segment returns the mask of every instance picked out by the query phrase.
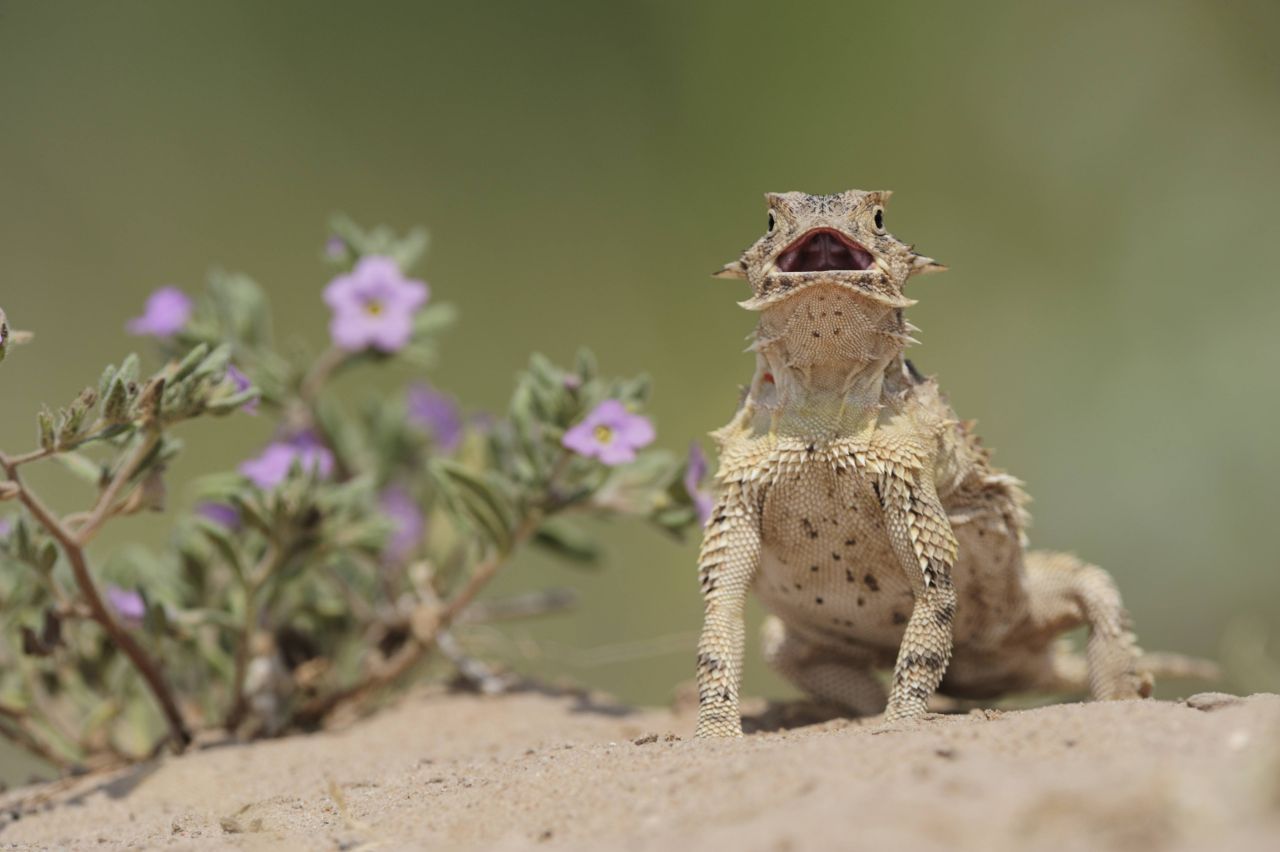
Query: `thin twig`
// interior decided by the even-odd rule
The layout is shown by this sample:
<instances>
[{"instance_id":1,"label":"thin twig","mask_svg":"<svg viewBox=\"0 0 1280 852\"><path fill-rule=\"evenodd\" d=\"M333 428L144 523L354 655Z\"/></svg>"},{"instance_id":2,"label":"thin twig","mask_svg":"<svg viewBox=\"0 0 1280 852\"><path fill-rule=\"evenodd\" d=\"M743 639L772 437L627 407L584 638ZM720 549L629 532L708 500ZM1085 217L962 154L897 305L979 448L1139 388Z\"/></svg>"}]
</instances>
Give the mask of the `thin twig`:
<instances>
[{"instance_id":1,"label":"thin twig","mask_svg":"<svg viewBox=\"0 0 1280 852\"><path fill-rule=\"evenodd\" d=\"M350 479L351 471L336 442L319 415L319 397L324 386L334 374L351 360L353 354L331 345L315 362L300 382L297 401L293 411L329 450L333 457L338 481Z\"/></svg>"},{"instance_id":2,"label":"thin twig","mask_svg":"<svg viewBox=\"0 0 1280 852\"><path fill-rule=\"evenodd\" d=\"M309 405L317 398L324 385L335 372L351 357L351 353L336 347L330 346L314 363L304 377L299 386L299 396L303 402Z\"/></svg>"},{"instance_id":3,"label":"thin twig","mask_svg":"<svg viewBox=\"0 0 1280 852\"><path fill-rule=\"evenodd\" d=\"M7 463L10 466L16 467L48 457L53 455L59 450L53 447L32 450L19 455L10 457Z\"/></svg>"},{"instance_id":4,"label":"thin twig","mask_svg":"<svg viewBox=\"0 0 1280 852\"><path fill-rule=\"evenodd\" d=\"M75 541L81 547L86 546L103 523L110 517L117 499L141 466L154 450L160 439L160 432L155 429L148 429L143 434L142 440L113 476L107 487L101 494L86 520L76 530Z\"/></svg>"},{"instance_id":5,"label":"thin twig","mask_svg":"<svg viewBox=\"0 0 1280 852\"><path fill-rule=\"evenodd\" d=\"M81 595L87 604L91 616L130 660L142 676L159 704L168 724L174 748L181 752L191 740L191 734L167 684L156 665L138 643L115 619L105 604L90 573L82 544L22 481L18 472L7 456L0 454L0 466L4 467L9 478L19 489L18 497L37 522L41 524L60 545L68 560ZM126 479L126 469L122 468L114 482Z\"/></svg>"},{"instance_id":6,"label":"thin twig","mask_svg":"<svg viewBox=\"0 0 1280 852\"><path fill-rule=\"evenodd\" d=\"M103 426L96 431L88 433L77 439L72 447L56 445L45 448L38 448L17 455L9 456L7 464L14 467L18 467L63 453L77 450L86 444L116 435L128 427L122 424L111 424Z\"/></svg>"}]
</instances>

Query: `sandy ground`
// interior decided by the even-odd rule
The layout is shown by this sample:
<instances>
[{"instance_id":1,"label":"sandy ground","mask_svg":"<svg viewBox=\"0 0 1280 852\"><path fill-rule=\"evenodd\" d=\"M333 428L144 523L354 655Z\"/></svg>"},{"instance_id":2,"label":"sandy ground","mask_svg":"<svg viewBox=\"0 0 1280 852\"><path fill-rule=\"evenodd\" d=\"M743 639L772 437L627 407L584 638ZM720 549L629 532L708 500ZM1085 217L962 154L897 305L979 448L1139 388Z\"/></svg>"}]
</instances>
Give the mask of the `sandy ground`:
<instances>
[{"instance_id":1,"label":"sandy ground","mask_svg":"<svg viewBox=\"0 0 1280 852\"><path fill-rule=\"evenodd\" d=\"M1280 696L1199 696L1189 701L1076 704L1013 712L984 711L893 726L835 720L722 742L692 741L692 712L626 709L592 697L529 692L493 698L420 691L389 710L343 730L241 746L210 748L108 776L81 779L32 808L30 801L51 788L16 790L0 798L0 848L496 848L762 850L837 849L1279 849L1280 845ZM797 721L796 709L774 709L756 718L756 729Z\"/></svg>"}]
</instances>

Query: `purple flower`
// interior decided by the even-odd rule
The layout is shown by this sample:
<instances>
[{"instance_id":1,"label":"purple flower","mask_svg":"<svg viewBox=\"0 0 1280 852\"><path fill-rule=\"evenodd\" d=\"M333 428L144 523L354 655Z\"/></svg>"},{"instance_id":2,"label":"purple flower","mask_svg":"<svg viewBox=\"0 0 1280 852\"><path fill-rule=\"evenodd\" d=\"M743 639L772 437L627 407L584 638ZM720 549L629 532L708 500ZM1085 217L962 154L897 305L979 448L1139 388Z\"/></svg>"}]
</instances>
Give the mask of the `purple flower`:
<instances>
[{"instance_id":1,"label":"purple flower","mask_svg":"<svg viewBox=\"0 0 1280 852\"><path fill-rule=\"evenodd\" d=\"M226 370L226 378L232 382L238 394L251 388L253 384L249 377L234 365L230 364ZM255 397L242 404L241 410L250 414L258 414L259 399Z\"/></svg>"},{"instance_id":2,"label":"purple flower","mask_svg":"<svg viewBox=\"0 0 1280 852\"><path fill-rule=\"evenodd\" d=\"M460 444L463 433L463 424L458 406L451 396L439 391L424 383L418 383L409 388L406 397L407 420L414 425L426 431L431 435L440 451L446 453L452 452Z\"/></svg>"},{"instance_id":3,"label":"purple flower","mask_svg":"<svg viewBox=\"0 0 1280 852\"><path fill-rule=\"evenodd\" d=\"M387 542L385 555L390 561L401 562L411 557L421 541L425 531L425 519L417 502L410 493L400 486L392 485L383 490L379 498L380 507L386 516L393 524L393 531Z\"/></svg>"},{"instance_id":4,"label":"purple flower","mask_svg":"<svg viewBox=\"0 0 1280 852\"><path fill-rule=\"evenodd\" d=\"M127 330L134 335L149 336L164 338L170 337L183 329L190 319L193 308L192 299L176 287L167 286L156 290L148 298L142 315L132 319L127 323Z\"/></svg>"},{"instance_id":5,"label":"purple flower","mask_svg":"<svg viewBox=\"0 0 1280 852\"><path fill-rule=\"evenodd\" d=\"M12 530L13 526L13 522L11 518L5 517L0 519L0 538L7 537Z\"/></svg>"},{"instance_id":6,"label":"purple flower","mask_svg":"<svg viewBox=\"0 0 1280 852\"><path fill-rule=\"evenodd\" d=\"M408 344L412 334L414 313L428 301L429 289L422 281L406 279L395 262L389 258L369 255L359 261L351 273L336 277L325 289L324 298L333 313L330 325L331 339L336 346L346 351L360 351L371 348L384 352L396 352Z\"/></svg>"},{"instance_id":7,"label":"purple flower","mask_svg":"<svg viewBox=\"0 0 1280 852\"><path fill-rule=\"evenodd\" d=\"M108 605L113 609L115 613L127 626L134 627L141 626L146 615L146 604L139 591L126 589L114 585L108 584L105 590Z\"/></svg>"},{"instance_id":8,"label":"purple flower","mask_svg":"<svg viewBox=\"0 0 1280 852\"><path fill-rule=\"evenodd\" d=\"M636 455L636 450L651 443L655 437L655 431L649 420L640 415L630 413L620 401L610 399L601 403L587 415L583 421L568 430L562 440L563 446L582 455L599 459L602 463L610 466L633 461Z\"/></svg>"},{"instance_id":9,"label":"purple flower","mask_svg":"<svg viewBox=\"0 0 1280 852\"><path fill-rule=\"evenodd\" d=\"M337 261L345 258L347 253L347 245L344 239L336 235L328 237L324 245L324 250L325 254L329 259Z\"/></svg>"},{"instance_id":10,"label":"purple flower","mask_svg":"<svg viewBox=\"0 0 1280 852\"><path fill-rule=\"evenodd\" d=\"M276 487L284 481L295 464L305 473L321 478L328 478L333 471L334 461L332 454L316 437L313 433L304 431L282 440L272 441L258 457L242 463L238 471L261 489L268 490Z\"/></svg>"},{"instance_id":11,"label":"purple flower","mask_svg":"<svg viewBox=\"0 0 1280 852\"><path fill-rule=\"evenodd\" d=\"M241 521L238 510L232 505L210 501L199 504L194 512L205 519L232 531L240 529Z\"/></svg>"},{"instance_id":12,"label":"purple flower","mask_svg":"<svg viewBox=\"0 0 1280 852\"><path fill-rule=\"evenodd\" d=\"M690 447L683 482L685 488L693 503L700 524L704 527L711 514L713 501L710 492L702 486L708 472L708 465L706 457L698 441L692 441Z\"/></svg>"}]
</instances>

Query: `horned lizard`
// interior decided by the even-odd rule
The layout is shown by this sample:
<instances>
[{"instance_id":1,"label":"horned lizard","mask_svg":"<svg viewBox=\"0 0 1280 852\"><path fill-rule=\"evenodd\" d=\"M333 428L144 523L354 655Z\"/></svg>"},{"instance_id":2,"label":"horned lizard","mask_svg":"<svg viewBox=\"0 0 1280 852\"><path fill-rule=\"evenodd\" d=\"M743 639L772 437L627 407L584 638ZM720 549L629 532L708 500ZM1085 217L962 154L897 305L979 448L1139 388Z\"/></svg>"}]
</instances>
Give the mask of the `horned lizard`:
<instances>
[{"instance_id":1,"label":"horned lizard","mask_svg":"<svg viewBox=\"0 0 1280 852\"><path fill-rule=\"evenodd\" d=\"M1068 554L1026 549L1027 497L1018 481L992 465L971 424L959 421L934 379L923 376L902 354L917 330L905 319L907 279L943 267L887 232L883 214L890 192L851 191L836 195L768 194L768 232L716 275L747 280L753 295L740 305L761 315L754 337L755 373L735 418L714 434L720 452L715 501L698 560L706 616L698 650L699 736L740 736L739 690L744 650L744 604L752 587L770 614L763 629L766 660L811 696L864 716L884 712L887 722L922 717L935 690L954 697L983 699L1021 690L1062 692L1087 689L1097 700L1145 697L1152 691L1154 661L1144 665L1114 581L1106 571ZM1090 630L1083 658L1060 641L1061 633L1083 624ZM892 667L888 696L875 671ZM1182 659L1166 656L1166 667L1181 673Z\"/></svg>"}]
</instances>

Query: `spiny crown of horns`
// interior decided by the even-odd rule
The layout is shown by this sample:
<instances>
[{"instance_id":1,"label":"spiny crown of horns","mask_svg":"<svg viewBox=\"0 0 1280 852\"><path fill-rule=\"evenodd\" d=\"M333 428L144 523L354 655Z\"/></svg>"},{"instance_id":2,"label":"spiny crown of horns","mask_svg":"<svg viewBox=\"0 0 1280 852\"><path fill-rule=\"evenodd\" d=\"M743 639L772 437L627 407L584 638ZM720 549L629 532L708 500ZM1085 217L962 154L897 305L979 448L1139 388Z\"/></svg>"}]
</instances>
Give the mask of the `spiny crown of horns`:
<instances>
[{"instance_id":1,"label":"spiny crown of horns","mask_svg":"<svg viewBox=\"0 0 1280 852\"><path fill-rule=\"evenodd\" d=\"M913 275L946 268L934 260L916 253L911 245L899 241L885 227L885 208L891 192L853 190L831 195L812 195L800 192L766 193L769 210L767 231L737 259L716 272L717 277L747 279L754 295L741 306L751 310L762 310L816 284L835 284L849 289L862 296L893 307L905 307L915 303L902 294L905 281Z\"/></svg>"}]
</instances>

